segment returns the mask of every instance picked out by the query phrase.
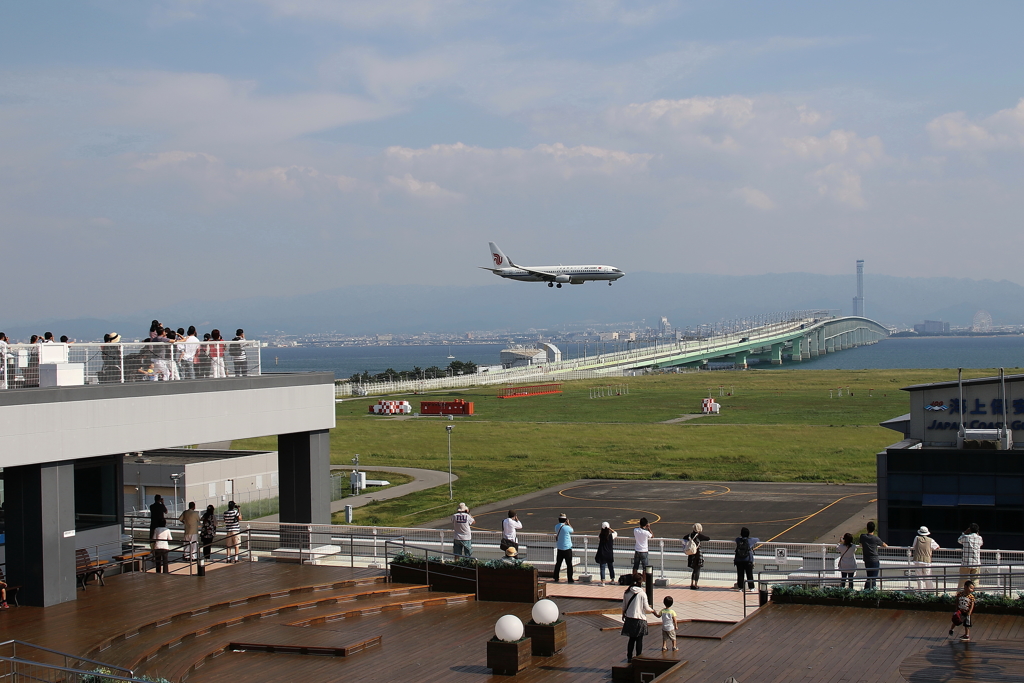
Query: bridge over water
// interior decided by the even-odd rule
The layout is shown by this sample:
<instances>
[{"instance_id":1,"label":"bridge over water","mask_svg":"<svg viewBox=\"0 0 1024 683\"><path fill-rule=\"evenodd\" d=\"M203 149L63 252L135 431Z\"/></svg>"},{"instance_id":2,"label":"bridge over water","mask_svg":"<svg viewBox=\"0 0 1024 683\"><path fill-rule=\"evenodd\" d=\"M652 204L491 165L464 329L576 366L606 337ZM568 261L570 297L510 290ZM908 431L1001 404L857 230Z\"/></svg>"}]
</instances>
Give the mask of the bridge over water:
<instances>
[{"instance_id":1,"label":"bridge over water","mask_svg":"<svg viewBox=\"0 0 1024 683\"><path fill-rule=\"evenodd\" d=\"M697 339L658 341L649 346L587 357L445 378L359 384L342 383L336 387L336 396L371 395L493 384L521 383L622 376L644 368L706 367L709 362L731 363L737 368L746 368L752 357L764 358L774 364L796 362L860 346L874 344L890 335L890 331L876 321L861 316L834 316L825 311L801 313L785 320Z\"/></svg>"}]
</instances>

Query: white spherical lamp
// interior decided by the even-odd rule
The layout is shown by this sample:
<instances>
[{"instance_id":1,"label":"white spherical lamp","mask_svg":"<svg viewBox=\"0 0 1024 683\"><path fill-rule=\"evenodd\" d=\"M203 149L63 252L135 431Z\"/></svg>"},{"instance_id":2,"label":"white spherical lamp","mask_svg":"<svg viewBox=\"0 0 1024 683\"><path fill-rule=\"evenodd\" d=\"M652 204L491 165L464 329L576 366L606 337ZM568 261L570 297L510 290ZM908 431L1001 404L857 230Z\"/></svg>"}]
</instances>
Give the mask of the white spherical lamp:
<instances>
[{"instance_id":1,"label":"white spherical lamp","mask_svg":"<svg viewBox=\"0 0 1024 683\"><path fill-rule=\"evenodd\" d=\"M551 624L557 621L559 617L559 610L556 603L548 599L542 599L533 606L532 613L533 621L537 624L546 625Z\"/></svg>"},{"instance_id":2,"label":"white spherical lamp","mask_svg":"<svg viewBox=\"0 0 1024 683\"><path fill-rule=\"evenodd\" d=\"M524 626L521 620L517 617L513 615L504 615L496 622L495 629L495 635L498 640L508 642L515 642L522 639L524 632Z\"/></svg>"}]
</instances>

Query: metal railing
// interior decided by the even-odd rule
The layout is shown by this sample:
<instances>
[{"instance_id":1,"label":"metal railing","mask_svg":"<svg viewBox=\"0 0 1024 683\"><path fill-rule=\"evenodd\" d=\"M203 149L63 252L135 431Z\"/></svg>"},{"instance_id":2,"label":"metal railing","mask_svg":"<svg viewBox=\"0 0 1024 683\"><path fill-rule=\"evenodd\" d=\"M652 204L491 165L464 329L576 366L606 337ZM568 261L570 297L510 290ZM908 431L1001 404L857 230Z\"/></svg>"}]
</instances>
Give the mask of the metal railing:
<instances>
[{"instance_id":1,"label":"metal railing","mask_svg":"<svg viewBox=\"0 0 1024 683\"><path fill-rule=\"evenodd\" d=\"M0 643L0 680L7 682L34 681L78 683L89 683L108 680L127 681L141 681L134 677L133 670L44 647L23 641L11 639ZM110 673L97 674L94 669L100 669ZM38 661L44 659L52 661ZM59 664L53 662L64 662Z\"/></svg>"},{"instance_id":2,"label":"metal railing","mask_svg":"<svg viewBox=\"0 0 1024 683\"><path fill-rule=\"evenodd\" d=\"M5 358L0 358L0 389L29 388L47 384L47 373L55 364L66 370L81 367L83 384L114 384L144 381L165 381L187 379L210 379L244 376L259 376L261 372L261 343L255 340L240 341L152 343L148 342L45 344L13 344L8 346Z\"/></svg>"},{"instance_id":3,"label":"metal railing","mask_svg":"<svg viewBox=\"0 0 1024 683\"><path fill-rule=\"evenodd\" d=\"M384 551L386 576L391 580L391 567L390 560L392 556L388 549L393 550L396 555L400 553L411 555L416 558L422 552L423 562L422 568L416 565L402 565L403 569L415 572L423 572L423 583L431 586L431 564L440 566L445 564L445 557L456 560L465 556L443 551L420 547L407 544L405 538L384 541ZM435 576L443 575L444 580L451 579L472 582L475 595L479 598L479 564L471 568L451 565L456 568L473 572L473 577L461 576L457 573L439 572L435 567Z\"/></svg>"}]
</instances>

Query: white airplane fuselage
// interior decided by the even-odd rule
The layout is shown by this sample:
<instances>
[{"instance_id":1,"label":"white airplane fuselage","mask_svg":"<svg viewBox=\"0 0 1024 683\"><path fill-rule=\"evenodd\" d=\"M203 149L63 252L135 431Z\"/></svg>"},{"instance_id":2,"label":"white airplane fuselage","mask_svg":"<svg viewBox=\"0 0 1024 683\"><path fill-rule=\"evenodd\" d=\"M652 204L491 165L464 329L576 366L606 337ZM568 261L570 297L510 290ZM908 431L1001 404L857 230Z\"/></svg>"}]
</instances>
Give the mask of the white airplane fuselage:
<instances>
[{"instance_id":1,"label":"white airplane fuselage","mask_svg":"<svg viewBox=\"0 0 1024 683\"><path fill-rule=\"evenodd\" d=\"M605 265L574 265L560 266L530 266L528 270L513 267L493 269L493 272L501 277L526 282L561 282L571 284L581 284L587 281L614 281L624 276L624 272L614 267ZM550 277L545 277L536 273L545 273Z\"/></svg>"}]
</instances>

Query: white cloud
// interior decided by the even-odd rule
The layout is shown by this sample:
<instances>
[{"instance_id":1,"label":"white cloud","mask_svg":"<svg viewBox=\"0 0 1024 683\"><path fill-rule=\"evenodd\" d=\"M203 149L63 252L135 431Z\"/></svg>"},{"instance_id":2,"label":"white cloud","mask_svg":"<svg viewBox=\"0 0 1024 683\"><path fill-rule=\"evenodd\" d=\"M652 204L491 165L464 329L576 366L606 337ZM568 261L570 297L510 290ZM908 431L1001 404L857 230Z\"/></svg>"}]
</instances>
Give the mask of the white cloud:
<instances>
[{"instance_id":1,"label":"white cloud","mask_svg":"<svg viewBox=\"0 0 1024 683\"><path fill-rule=\"evenodd\" d=\"M831 198L843 204L859 209L867 206L862 194L860 175L837 164L830 164L825 167L814 172L812 177L817 186L818 193L822 196Z\"/></svg>"},{"instance_id":2,"label":"white cloud","mask_svg":"<svg viewBox=\"0 0 1024 683\"><path fill-rule=\"evenodd\" d=\"M865 167L870 166L885 157L883 144L879 137L875 136L865 139L858 136L855 132L843 130L834 130L822 137L806 136L798 139L787 138L782 141L798 158L819 161L834 159L846 159L853 163Z\"/></svg>"},{"instance_id":3,"label":"white cloud","mask_svg":"<svg viewBox=\"0 0 1024 683\"><path fill-rule=\"evenodd\" d=\"M485 8L480 6L487 3L475 3L460 0L256 0L278 16L317 21L327 21L354 28L372 29L402 26L424 29L434 27L440 24L466 21L470 17L478 16Z\"/></svg>"},{"instance_id":4,"label":"white cloud","mask_svg":"<svg viewBox=\"0 0 1024 683\"><path fill-rule=\"evenodd\" d=\"M938 117L927 124L926 128L934 145L939 148L967 152L982 152L1003 149L1024 147L1024 97L1014 108L1004 109L978 122L972 122L964 112L951 112Z\"/></svg>"},{"instance_id":5,"label":"white cloud","mask_svg":"<svg viewBox=\"0 0 1024 683\"><path fill-rule=\"evenodd\" d=\"M734 194L744 201L747 205L764 211L768 211L774 209L776 205L773 201L766 193L751 187L743 187L734 191Z\"/></svg>"},{"instance_id":6,"label":"white cloud","mask_svg":"<svg viewBox=\"0 0 1024 683\"><path fill-rule=\"evenodd\" d=\"M463 198L461 194L443 188L435 182L418 180L408 173L402 177L388 176L388 182L395 187L414 197L433 200L458 200Z\"/></svg>"}]
</instances>

